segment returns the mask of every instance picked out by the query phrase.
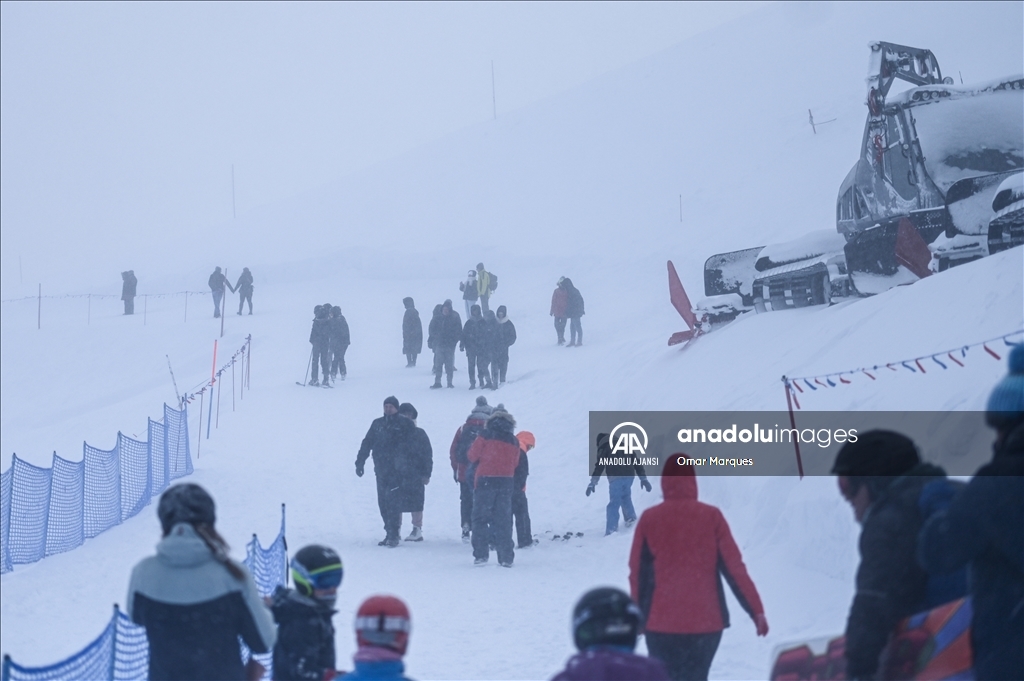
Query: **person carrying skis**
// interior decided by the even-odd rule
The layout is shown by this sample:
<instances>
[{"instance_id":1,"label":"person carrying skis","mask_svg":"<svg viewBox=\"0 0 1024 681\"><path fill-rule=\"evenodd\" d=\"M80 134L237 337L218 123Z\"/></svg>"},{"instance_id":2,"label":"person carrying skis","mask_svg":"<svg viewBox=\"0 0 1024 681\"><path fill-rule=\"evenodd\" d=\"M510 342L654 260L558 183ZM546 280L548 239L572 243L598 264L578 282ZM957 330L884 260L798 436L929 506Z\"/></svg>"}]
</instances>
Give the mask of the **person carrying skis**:
<instances>
[{"instance_id":1,"label":"person carrying skis","mask_svg":"<svg viewBox=\"0 0 1024 681\"><path fill-rule=\"evenodd\" d=\"M422 351L423 339L423 330L418 311L414 308L414 301L412 297L407 297L402 300L405 307L403 322L403 352L407 359L407 368L415 367L418 354Z\"/></svg>"},{"instance_id":2,"label":"person carrying skis","mask_svg":"<svg viewBox=\"0 0 1024 681\"><path fill-rule=\"evenodd\" d=\"M409 681L404 674L403 658L408 648L411 630L411 617L407 606L403 601L393 596L375 595L364 601L358 608L355 620L357 651L353 657L354 670L344 676L346 681Z\"/></svg>"},{"instance_id":3,"label":"person carrying skis","mask_svg":"<svg viewBox=\"0 0 1024 681\"><path fill-rule=\"evenodd\" d=\"M219 318L221 314L221 304L226 288L234 291L222 271L218 265L208 279L208 283L212 296L215 308L214 318Z\"/></svg>"},{"instance_id":4,"label":"person carrying skis","mask_svg":"<svg viewBox=\"0 0 1024 681\"><path fill-rule=\"evenodd\" d=\"M613 458L608 433L599 433L596 439L597 449L597 457L590 483L586 490L586 497L594 492L602 474L606 474L608 478L609 502L606 508L606 536L618 531L619 511L621 507L625 525L628 529L635 523L637 518L631 497L631 492L634 476L639 477L641 486L645 491L650 492L652 488L642 465L622 464L603 465L600 460Z\"/></svg>"},{"instance_id":5,"label":"person carrying skis","mask_svg":"<svg viewBox=\"0 0 1024 681\"><path fill-rule=\"evenodd\" d=\"M137 279L132 269L121 273L123 282L121 299L124 301L124 315L134 315L134 297L136 297L137 287Z\"/></svg>"},{"instance_id":6,"label":"person carrying skis","mask_svg":"<svg viewBox=\"0 0 1024 681\"><path fill-rule=\"evenodd\" d=\"M497 325L495 331L493 347L494 351L492 359L492 383L495 388L505 383L509 359L509 347L515 343L517 336L515 326L507 316L507 309L504 304L497 308L496 317Z\"/></svg>"},{"instance_id":7,"label":"person carrying skis","mask_svg":"<svg viewBox=\"0 0 1024 681\"><path fill-rule=\"evenodd\" d=\"M471 306L478 301L479 297L477 274L476 270L469 270L466 281L460 283L459 288L463 295L466 319L468 320L471 316Z\"/></svg>"},{"instance_id":8,"label":"person carrying skis","mask_svg":"<svg viewBox=\"0 0 1024 681\"><path fill-rule=\"evenodd\" d=\"M238 314L242 315L242 305L248 301L249 305L249 314L252 314L252 272L250 272L248 267L243 267L241 276L240 274L236 283L234 291L238 291Z\"/></svg>"},{"instance_id":9,"label":"person carrying skis","mask_svg":"<svg viewBox=\"0 0 1024 681\"><path fill-rule=\"evenodd\" d=\"M346 378L347 372L345 361L345 354L350 344L350 338L349 327L339 306L332 306L329 321L330 334L329 339L331 354L330 376L333 382L339 377L343 382Z\"/></svg>"},{"instance_id":10,"label":"person carrying skis","mask_svg":"<svg viewBox=\"0 0 1024 681\"><path fill-rule=\"evenodd\" d=\"M486 427L471 445L466 457L471 465L475 464L472 525L472 542L475 565L485 565L489 559L489 546L492 540L497 550L499 564L503 567L512 567L514 556L511 503L513 490L513 475L519 460L520 452L519 444L514 435L515 419L506 411L497 408L488 419Z\"/></svg>"},{"instance_id":11,"label":"person carrying skis","mask_svg":"<svg viewBox=\"0 0 1024 681\"><path fill-rule=\"evenodd\" d=\"M558 340L557 344L560 346L565 344L564 332L567 320L568 296L568 292L564 285L565 277L560 277L552 296L550 311L550 315L554 317L554 324Z\"/></svg>"},{"instance_id":12,"label":"person carrying skis","mask_svg":"<svg viewBox=\"0 0 1024 681\"><path fill-rule=\"evenodd\" d=\"M530 431L521 431L515 435L520 448L520 458L513 475L513 482L512 511L519 549L529 548L533 543L533 538L526 494L526 482L529 472L528 452L534 448L536 443L535 437Z\"/></svg>"},{"instance_id":13,"label":"person carrying skis","mask_svg":"<svg viewBox=\"0 0 1024 681\"><path fill-rule=\"evenodd\" d=\"M930 570L956 570L969 565L970 582L969 589L972 601L971 642L975 679L1024 679L1024 345L1016 345L1008 357L1009 373L995 387L986 405L986 421L997 433L991 462L982 466L946 509L929 518L920 533L917 550L919 563Z\"/></svg>"},{"instance_id":14,"label":"person carrying skis","mask_svg":"<svg viewBox=\"0 0 1024 681\"><path fill-rule=\"evenodd\" d=\"M450 461L455 482L460 486L460 510L462 537L463 543L468 543L471 538L473 505L473 482L468 473L470 465L468 458L468 452L473 443L486 426L486 422L494 410L488 405L486 397L481 395L476 398L475 406L464 424L459 427L450 446Z\"/></svg>"},{"instance_id":15,"label":"person carrying skis","mask_svg":"<svg viewBox=\"0 0 1024 681\"><path fill-rule=\"evenodd\" d=\"M663 502L648 509L643 513L636 527L629 559L630 594L644 615L646 643L650 655L663 661L672 680L706 680L724 629L730 625L722 582L723 575L741 605L754 622L758 636L766 636L769 628L759 595L744 565L740 551L720 510L697 500L697 485L693 467L678 463L683 454L672 454L662 472Z\"/></svg>"},{"instance_id":16,"label":"person carrying skis","mask_svg":"<svg viewBox=\"0 0 1024 681\"><path fill-rule=\"evenodd\" d=\"M316 387L320 385L318 378L318 366L322 369L325 386L329 386L330 368L330 331L328 315L331 306L317 305L314 309L314 316L309 341L312 345L311 362L311 379L308 385Z\"/></svg>"},{"instance_id":17,"label":"person carrying skis","mask_svg":"<svg viewBox=\"0 0 1024 681\"><path fill-rule=\"evenodd\" d=\"M254 653L268 653L275 644L277 632L270 612L262 600L252 577L246 567L228 558L228 545L215 529L216 514L214 500L201 486L191 483L173 485L161 495L157 510L162 532L156 555L143 559L132 570L126 603L126 615L136 624L145 628L148 645L148 679L247 679L247 670L241 659L240 638Z\"/></svg>"},{"instance_id":18,"label":"person carrying skis","mask_svg":"<svg viewBox=\"0 0 1024 681\"><path fill-rule=\"evenodd\" d=\"M459 345L460 351L465 351L467 359L470 384L469 389L475 389L478 371L481 388L487 387L490 380L489 374L485 374L483 361L485 324L479 305L473 304L470 309L470 316L465 323Z\"/></svg>"},{"instance_id":19,"label":"person carrying skis","mask_svg":"<svg viewBox=\"0 0 1024 681\"><path fill-rule=\"evenodd\" d=\"M412 516L412 531L404 540L416 542L423 541L422 527L425 496L425 486L429 483L433 464L431 443L425 431L415 424L419 413L411 403L401 403L398 412L403 420L411 422L412 428L404 427L395 437L395 466L399 484L395 493L397 497L395 503L399 513L409 512ZM399 516L399 528L402 522Z\"/></svg>"},{"instance_id":20,"label":"person carrying skis","mask_svg":"<svg viewBox=\"0 0 1024 681\"><path fill-rule=\"evenodd\" d=\"M570 321L570 341L567 347L582 346L582 332L581 317L585 314L584 305L584 300L582 295L569 278L565 277L562 281L562 285L565 289L567 294L566 313Z\"/></svg>"},{"instance_id":21,"label":"person carrying skis","mask_svg":"<svg viewBox=\"0 0 1024 681\"><path fill-rule=\"evenodd\" d=\"M314 544L301 548L290 562L290 570L295 590L279 584L269 599L271 612L278 627L278 637L273 649L273 678L277 681L330 681L337 676L334 639L335 631L332 621L337 594L343 575L342 561L336 552L328 547Z\"/></svg>"},{"instance_id":22,"label":"person carrying skis","mask_svg":"<svg viewBox=\"0 0 1024 681\"><path fill-rule=\"evenodd\" d=\"M573 610L572 625L574 643L579 653L571 657L562 671L552 677L552 681L591 681L598 679L613 681L669 681L668 672L661 660L641 656L633 653L642 627L642 615L639 608L626 593L616 588L604 587L590 590L580 598Z\"/></svg>"},{"instance_id":23,"label":"person carrying skis","mask_svg":"<svg viewBox=\"0 0 1024 681\"><path fill-rule=\"evenodd\" d=\"M848 675L853 679L872 678L877 675L883 650L900 620L913 614L964 596L966 592L966 576L963 571L932 583L932 591L939 585L944 595L929 604L930 575L916 563L916 540L923 523L925 509L935 504L947 505L960 485L948 481L942 468L921 461L915 444L903 434L882 430L873 430L858 434L857 441L844 444L837 455L831 472L837 476L840 492L853 508L855 518L862 528L859 540L860 563L857 568L855 593L848 616L845 635L845 653Z\"/></svg>"},{"instance_id":24,"label":"person carrying skis","mask_svg":"<svg viewBox=\"0 0 1024 681\"><path fill-rule=\"evenodd\" d=\"M462 322L460 316L452 309L452 302L449 298L442 303L440 316L436 317L436 333L433 319L430 330L435 356L433 370L435 377L435 381L431 388L441 388L441 380L442 370L447 374L447 387L453 388L454 360L455 349L461 339L462 333Z\"/></svg>"},{"instance_id":25,"label":"person carrying skis","mask_svg":"<svg viewBox=\"0 0 1024 681\"><path fill-rule=\"evenodd\" d=\"M372 455L376 482L379 511L385 528L386 536L378 545L394 547L399 545L398 528L393 528L393 517L389 510L388 491L397 486L396 482L395 457L391 425L398 417L399 402L395 396L389 396L383 403L383 415L372 422L362 442L355 461L356 476L363 477L366 459Z\"/></svg>"}]
</instances>

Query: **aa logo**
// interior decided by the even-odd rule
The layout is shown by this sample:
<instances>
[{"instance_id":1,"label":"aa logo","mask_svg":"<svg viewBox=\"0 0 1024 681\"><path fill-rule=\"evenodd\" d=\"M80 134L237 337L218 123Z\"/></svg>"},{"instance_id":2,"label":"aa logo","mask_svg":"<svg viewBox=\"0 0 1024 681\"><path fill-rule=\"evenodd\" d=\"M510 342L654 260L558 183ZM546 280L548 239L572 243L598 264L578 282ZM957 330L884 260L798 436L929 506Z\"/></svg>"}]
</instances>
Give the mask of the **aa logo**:
<instances>
[{"instance_id":1,"label":"aa logo","mask_svg":"<svg viewBox=\"0 0 1024 681\"><path fill-rule=\"evenodd\" d=\"M645 455L648 444L648 437L646 431L638 424L631 422L624 422L617 425L611 432L609 439L612 446L611 454Z\"/></svg>"}]
</instances>

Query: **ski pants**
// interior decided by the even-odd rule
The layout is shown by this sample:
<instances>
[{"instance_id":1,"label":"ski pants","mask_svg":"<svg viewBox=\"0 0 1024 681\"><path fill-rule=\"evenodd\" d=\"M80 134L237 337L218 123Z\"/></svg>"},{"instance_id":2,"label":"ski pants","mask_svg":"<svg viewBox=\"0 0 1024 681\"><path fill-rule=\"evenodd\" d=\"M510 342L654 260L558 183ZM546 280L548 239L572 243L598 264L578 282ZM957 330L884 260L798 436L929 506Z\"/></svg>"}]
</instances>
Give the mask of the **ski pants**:
<instances>
[{"instance_id":1,"label":"ski pants","mask_svg":"<svg viewBox=\"0 0 1024 681\"><path fill-rule=\"evenodd\" d=\"M406 353L407 361L407 366L412 367L416 367L416 361L418 353Z\"/></svg>"},{"instance_id":2,"label":"ski pants","mask_svg":"<svg viewBox=\"0 0 1024 681\"><path fill-rule=\"evenodd\" d=\"M645 635L649 656L661 660L667 669L670 678L674 681L707 681L712 662L722 637L722 631L700 634L673 634L648 631Z\"/></svg>"},{"instance_id":3,"label":"ski pants","mask_svg":"<svg viewBox=\"0 0 1024 681\"><path fill-rule=\"evenodd\" d=\"M477 358L477 368L480 386L482 387L492 385L491 379L490 362L490 355L483 353L478 353Z\"/></svg>"},{"instance_id":4,"label":"ski pants","mask_svg":"<svg viewBox=\"0 0 1024 681\"><path fill-rule=\"evenodd\" d=\"M532 532L529 514L527 498L524 490L517 490L513 492L511 503L512 511L515 525L518 548L524 548L532 544Z\"/></svg>"},{"instance_id":5,"label":"ski pants","mask_svg":"<svg viewBox=\"0 0 1024 681\"><path fill-rule=\"evenodd\" d=\"M582 334L583 336L581 321L581 317L570 317L570 343L575 344L582 344Z\"/></svg>"},{"instance_id":6,"label":"ski pants","mask_svg":"<svg viewBox=\"0 0 1024 681\"><path fill-rule=\"evenodd\" d=\"M478 362L478 353L475 351L468 348L467 347L466 352L468 367L468 374L470 381L471 387L476 385L476 374Z\"/></svg>"},{"instance_id":7,"label":"ski pants","mask_svg":"<svg viewBox=\"0 0 1024 681\"><path fill-rule=\"evenodd\" d=\"M378 504L387 537L398 537L401 529L402 515L400 510L399 499L400 485L398 480L392 480L384 476L376 475Z\"/></svg>"},{"instance_id":8,"label":"ski pants","mask_svg":"<svg viewBox=\"0 0 1024 681\"><path fill-rule=\"evenodd\" d=\"M451 381L454 373L454 361L455 345L448 347L440 347L434 350L434 359L433 372L439 382L443 370L446 374L449 382Z\"/></svg>"},{"instance_id":9,"label":"ski pants","mask_svg":"<svg viewBox=\"0 0 1024 681\"><path fill-rule=\"evenodd\" d=\"M313 345L313 350L311 363L312 371L311 379L314 381L318 380L318 362L322 369L324 378L328 378L330 374L330 352L327 346L319 345Z\"/></svg>"},{"instance_id":10,"label":"ski pants","mask_svg":"<svg viewBox=\"0 0 1024 681\"><path fill-rule=\"evenodd\" d=\"M247 302L248 304L249 314L252 314L252 295L253 291L251 290L241 290L239 294L239 303L238 314L241 315L242 314L243 304Z\"/></svg>"},{"instance_id":11,"label":"ski pants","mask_svg":"<svg viewBox=\"0 0 1024 681\"><path fill-rule=\"evenodd\" d=\"M485 295L481 295L479 298L478 303L481 307L481 312L485 313L489 311L489 298L490 294Z\"/></svg>"},{"instance_id":12,"label":"ski pants","mask_svg":"<svg viewBox=\"0 0 1024 681\"><path fill-rule=\"evenodd\" d=\"M495 386L505 382L509 358L507 350L503 353L500 353L493 359L491 368L492 370L493 382Z\"/></svg>"},{"instance_id":13,"label":"ski pants","mask_svg":"<svg viewBox=\"0 0 1024 681\"><path fill-rule=\"evenodd\" d=\"M345 362L345 355L348 345L344 345L334 348L332 354L332 359L330 367L330 374L332 378L339 374L344 377L347 373Z\"/></svg>"},{"instance_id":14,"label":"ski pants","mask_svg":"<svg viewBox=\"0 0 1024 681\"><path fill-rule=\"evenodd\" d=\"M477 304L477 301L473 300L464 299L465 309L465 320L469 320L471 317L471 309L472 305Z\"/></svg>"},{"instance_id":15,"label":"ski pants","mask_svg":"<svg viewBox=\"0 0 1024 681\"><path fill-rule=\"evenodd\" d=\"M636 521L636 515L631 498L631 490L634 480L634 476L622 477L608 477L609 487L609 502L606 508L606 535L618 530L619 510L621 506L624 521Z\"/></svg>"},{"instance_id":16,"label":"ski pants","mask_svg":"<svg viewBox=\"0 0 1024 681\"><path fill-rule=\"evenodd\" d=\"M564 332L566 327L567 319L566 317L554 317L554 324L558 339L559 344L564 344L565 340Z\"/></svg>"},{"instance_id":17,"label":"ski pants","mask_svg":"<svg viewBox=\"0 0 1024 681\"><path fill-rule=\"evenodd\" d=\"M472 528L473 500L473 491L472 482L459 482L460 486L460 504L461 522L463 528L468 527Z\"/></svg>"},{"instance_id":18,"label":"ski pants","mask_svg":"<svg viewBox=\"0 0 1024 681\"><path fill-rule=\"evenodd\" d=\"M513 479L509 477L478 477L476 486L473 493L472 530L472 542L474 558L489 558L489 540L493 537L497 551L499 563L512 563L514 558L512 505Z\"/></svg>"},{"instance_id":19,"label":"ski pants","mask_svg":"<svg viewBox=\"0 0 1024 681\"><path fill-rule=\"evenodd\" d=\"M124 298L124 315L130 315L134 314L134 297Z\"/></svg>"},{"instance_id":20,"label":"ski pants","mask_svg":"<svg viewBox=\"0 0 1024 681\"><path fill-rule=\"evenodd\" d=\"M220 290L211 290L215 311L214 316L215 318L220 317L221 311L221 304L224 294L223 288Z\"/></svg>"}]
</instances>

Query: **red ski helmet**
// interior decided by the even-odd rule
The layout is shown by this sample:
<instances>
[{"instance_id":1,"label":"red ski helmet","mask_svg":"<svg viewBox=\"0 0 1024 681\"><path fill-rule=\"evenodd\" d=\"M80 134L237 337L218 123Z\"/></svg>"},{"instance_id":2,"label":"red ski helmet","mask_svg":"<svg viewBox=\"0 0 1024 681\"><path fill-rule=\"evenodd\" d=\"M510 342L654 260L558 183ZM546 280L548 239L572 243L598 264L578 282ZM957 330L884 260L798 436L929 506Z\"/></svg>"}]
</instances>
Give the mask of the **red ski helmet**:
<instances>
[{"instance_id":1,"label":"red ski helmet","mask_svg":"<svg viewBox=\"0 0 1024 681\"><path fill-rule=\"evenodd\" d=\"M373 646L387 648L404 655L408 645L411 628L411 620L409 610L403 601L393 596L375 595L363 602L357 612L355 627L358 647Z\"/></svg>"}]
</instances>

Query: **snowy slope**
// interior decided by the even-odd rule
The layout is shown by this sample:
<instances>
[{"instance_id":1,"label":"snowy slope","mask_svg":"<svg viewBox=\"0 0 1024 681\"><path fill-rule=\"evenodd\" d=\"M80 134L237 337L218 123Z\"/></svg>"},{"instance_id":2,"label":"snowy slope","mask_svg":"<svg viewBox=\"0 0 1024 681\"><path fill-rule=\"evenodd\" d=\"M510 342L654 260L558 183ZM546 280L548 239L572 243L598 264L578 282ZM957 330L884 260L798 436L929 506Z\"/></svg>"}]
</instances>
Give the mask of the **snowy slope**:
<instances>
[{"instance_id":1,"label":"snowy slope","mask_svg":"<svg viewBox=\"0 0 1024 681\"><path fill-rule=\"evenodd\" d=\"M745 317L682 352L664 341L683 324L668 304L664 260L673 257L688 288L697 291L703 258L715 252L779 240L833 225L835 191L854 159L863 122L862 86L868 39L884 39L933 48L944 67L978 80L1019 70L1021 6L893 5L774 6L535 107L456 135L339 186L319 190L207 234L211 255L185 253L185 238L134 252L141 292L201 287L215 258L233 274L248 264L256 277L256 316L228 317L222 352L254 335L252 389L233 414L223 401L220 428L203 445L193 480L208 487L219 503L219 526L238 552L253 531L268 540L277 529L278 503L287 502L290 547L318 540L339 548L347 568L336 619L340 665L354 649L348 625L359 602L372 592L396 592L409 602L415 620L408 672L418 678L545 678L570 655L569 612L584 589L606 583L625 587L629 534L603 538L604 490L585 498L587 411L609 409L780 409L785 403L779 376L815 374L920 355L1007 333L1024 325L1024 255L1019 248L873 298L836 306ZM4 304L0 321L0 450L45 465L52 450L78 459L82 440L108 447L118 429L136 434L174 393L164 356L169 354L182 391L206 378L218 329L205 298L193 298L184 323L180 299L151 299L146 321L119 316L117 300L94 304L89 326L81 299L47 304L42 331L36 331L32 303ZM507 386L492 396L538 437L528 489L538 548L518 552L514 570L476 569L458 537L458 489L448 474L447 445L473 403L462 366L454 390L429 391L429 357L407 370L400 352L401 297L412 294L426 323L432 305L457 294L459 276L481 259L501 278L493 304L506 304L519 332ZM842 630L855 566L856 525L829 478L700 479L701 497L723 507L765 603L772 633L759 640L737 604L711 674L717 678L763 678L771 649L781 641ZM148 510L72 552L16 569L2 579L0 647L22 665L51 663L81 648L108 620L110 603L123 601L129 569L158 539L155 511ZM352 462L366 428L389 393L415 404L435 450L435 473L427 490L425 543L389 551L376 547L381 534L372 479L354 477ZM805 409L979 409L1006 366L979 354L962 369L860 383L806 399ZM328 301L341 305L352 329L348 381L331 391L301 388L312 306ZM584 347L556 348L547 310L554 281L570 275L587 299ZM90 290L108 256L97 253L77 271L54 275L53 290ZM805 122L808 105L839 118L814 137ZM544 531L585 533L565 543L544 540ZM659 500L635 488L638 510ZM678 194L684 194L684 224L678 222Z\"/></svg>"}]
</instances>

